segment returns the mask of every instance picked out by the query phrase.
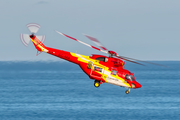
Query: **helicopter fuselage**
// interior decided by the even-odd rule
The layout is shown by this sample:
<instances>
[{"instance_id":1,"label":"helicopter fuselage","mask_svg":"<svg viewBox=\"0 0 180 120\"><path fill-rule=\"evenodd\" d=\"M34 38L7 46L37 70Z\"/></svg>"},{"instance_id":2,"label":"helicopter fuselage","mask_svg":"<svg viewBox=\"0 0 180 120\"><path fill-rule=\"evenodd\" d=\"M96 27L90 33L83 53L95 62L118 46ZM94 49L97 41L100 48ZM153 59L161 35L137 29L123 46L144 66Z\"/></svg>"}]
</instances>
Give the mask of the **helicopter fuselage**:
<instances>
[{"instance_id":1,"label":"helicopter fuselage","mask_svg":"<svg viewBox=\"0 0 180 120\"><path fill-rule=\"evenodd\" d=\"M140 88L141 86L135 79L134 74L123 68L125 63L120 59L112 57L109 57L101 55L97 55L87 56L75 53L65 51L52 48L44 46L44 44L40 42L36 36L34 35L30 35L30 37L35 46L36 49L41 52L45 52L50 54L52 55L68 61L76 64L80 66L80 67L90 78L91 79L95 80L95 84L94 82L95 87L99 87L100 84L104 83L108 83L119 86L127 88L129 88L129 92L130 90L130 88L135 88L133 89Z\"/></svg>"}]
</instances>

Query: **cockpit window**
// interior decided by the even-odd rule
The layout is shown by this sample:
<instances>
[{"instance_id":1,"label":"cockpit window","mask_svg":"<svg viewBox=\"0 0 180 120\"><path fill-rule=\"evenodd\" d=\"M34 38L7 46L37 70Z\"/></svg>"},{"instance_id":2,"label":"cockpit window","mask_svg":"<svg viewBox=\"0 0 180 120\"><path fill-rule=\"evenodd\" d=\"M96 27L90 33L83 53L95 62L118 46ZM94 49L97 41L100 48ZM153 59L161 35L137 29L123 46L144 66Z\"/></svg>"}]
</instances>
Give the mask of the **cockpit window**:
<instances>
[{"instance_id":1,"label":"cockpit window","mask_svg":"<svg viewBox=\"0 0 180 120\"><path fill-rule=\"evenodd\" d=\"M130 77L127 73L125 76L126 81L127 80L134 81L135 79L133 75L130 75Z\"/></svg>"},{"instance_id":2,"label":"cockpit window","mask_svg":"<svg viewBox=\"0 0 180 120\"><path fill-rule=\"evenodd\" d=\"M129 75L127 73L125 76L126 81L127 80L129 80Z\"/></svg>"},{"instance_id":3,"label":"cockpit window","mask_svg":"<svg viewBox=\"0 0 180 120\"><path fill-rule=\"evenodd\" d=\"M104 57L99 57L97 58L96 59L96 60L103 61L103 62L107 62L108 60L108 58Z\"/></svg>"},{"instance_id":4,"label":"cockpit window","mask_svg":"<svg viewBox=\"0 0 180 120\"><path fill-rule=\"evenodd\" d=\"M130 75L130 77L131 81L135 80L134 76L132 75Z\"/></svg>"}]
</instances>

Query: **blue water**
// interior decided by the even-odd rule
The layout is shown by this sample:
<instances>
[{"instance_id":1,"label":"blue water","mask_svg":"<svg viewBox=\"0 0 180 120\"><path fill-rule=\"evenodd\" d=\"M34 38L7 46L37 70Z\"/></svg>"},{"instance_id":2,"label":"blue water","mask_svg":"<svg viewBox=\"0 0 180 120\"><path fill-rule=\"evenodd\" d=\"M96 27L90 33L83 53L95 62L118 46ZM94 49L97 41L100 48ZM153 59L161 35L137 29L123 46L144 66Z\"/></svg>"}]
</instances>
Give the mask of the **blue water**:
<instances>
[{"instance_id":1,"label":"blue water","mask_svg":"<svg viewBox=\"0 0 180 120\"><path fill-rule=\"evenodd\" d=\"M159 63L169 66L168 68L155 66L153 65L141 66L126 62L125 68L135 73L136 80L143 86L139 89L132 89L128 95L125 92L126 88L124 88L108 84L102 84L98 89L93 86L94 81L89 79L87 75L83 73L81 69L77 65L67 62L0 62L0 120L60 120L58 119L72 120L76 119L81 120L115 120L119 119L124 120L157 120L161 119L166 120L176 120L180 119L180 62L176 61L166 62L159 62Z\"/></svg>"}]
</instances>

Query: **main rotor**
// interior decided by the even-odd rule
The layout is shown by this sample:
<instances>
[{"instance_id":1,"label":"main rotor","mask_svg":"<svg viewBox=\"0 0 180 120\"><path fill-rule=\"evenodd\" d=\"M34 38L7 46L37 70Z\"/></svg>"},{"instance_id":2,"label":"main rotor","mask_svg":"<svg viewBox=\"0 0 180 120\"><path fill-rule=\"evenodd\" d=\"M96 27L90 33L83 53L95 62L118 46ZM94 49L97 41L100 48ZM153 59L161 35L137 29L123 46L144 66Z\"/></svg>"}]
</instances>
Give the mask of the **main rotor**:
<instances>
[{"instance_id":1,"label":"main rotor","mask_svg":"<svg viewBox=\"0 0 180 120\"><path fill-rule=\"evenodd\" d=\"M92 48L107 54L109 54L109 57L116 57L122 60L128 61L133 63L145 66L144 64L138 62L142 62L146 63L165 67L168 67L160 64L158 64L154 63L140 60L136 59L123 56L118 55L116 52L109 50L102 45L97 39L91 36L84 34L87 38L88 38L98 46L101 48L98 48L96 47L83 42L77 39L63 33L56 31L58 33L62 35L78 42L80 42L80 43Z\"/></svg>"}]
</instances>

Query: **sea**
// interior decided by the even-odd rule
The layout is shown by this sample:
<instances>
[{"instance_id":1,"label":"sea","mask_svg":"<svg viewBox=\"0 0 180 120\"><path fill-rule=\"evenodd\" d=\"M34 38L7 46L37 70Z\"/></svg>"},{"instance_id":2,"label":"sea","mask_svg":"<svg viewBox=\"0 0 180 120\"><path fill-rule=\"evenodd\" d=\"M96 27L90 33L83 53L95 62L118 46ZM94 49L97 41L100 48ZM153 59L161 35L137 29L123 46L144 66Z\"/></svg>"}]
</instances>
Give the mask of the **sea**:
<instances>
[{"instance_id":1,"label":"sea","mask_svg":"<svg viewBox=\"0 0 180 120\"><path fill-rule=\"evenodd\" d=\"M0 61L0 120L180 120L180 61L150 61L152 62L164 65L167 67L158 66L147 64L143 66L127 62L126 63L124 68L134 73L136 79L142 86L142 88L132 89L129 94L125 94L126 88L121 87L105 83L101 84L99 88L94 88L94 81L90 79L80 68L78 65L63 61L37 61L33 62L23 61Z\"/></svg>"}]
</instances>

